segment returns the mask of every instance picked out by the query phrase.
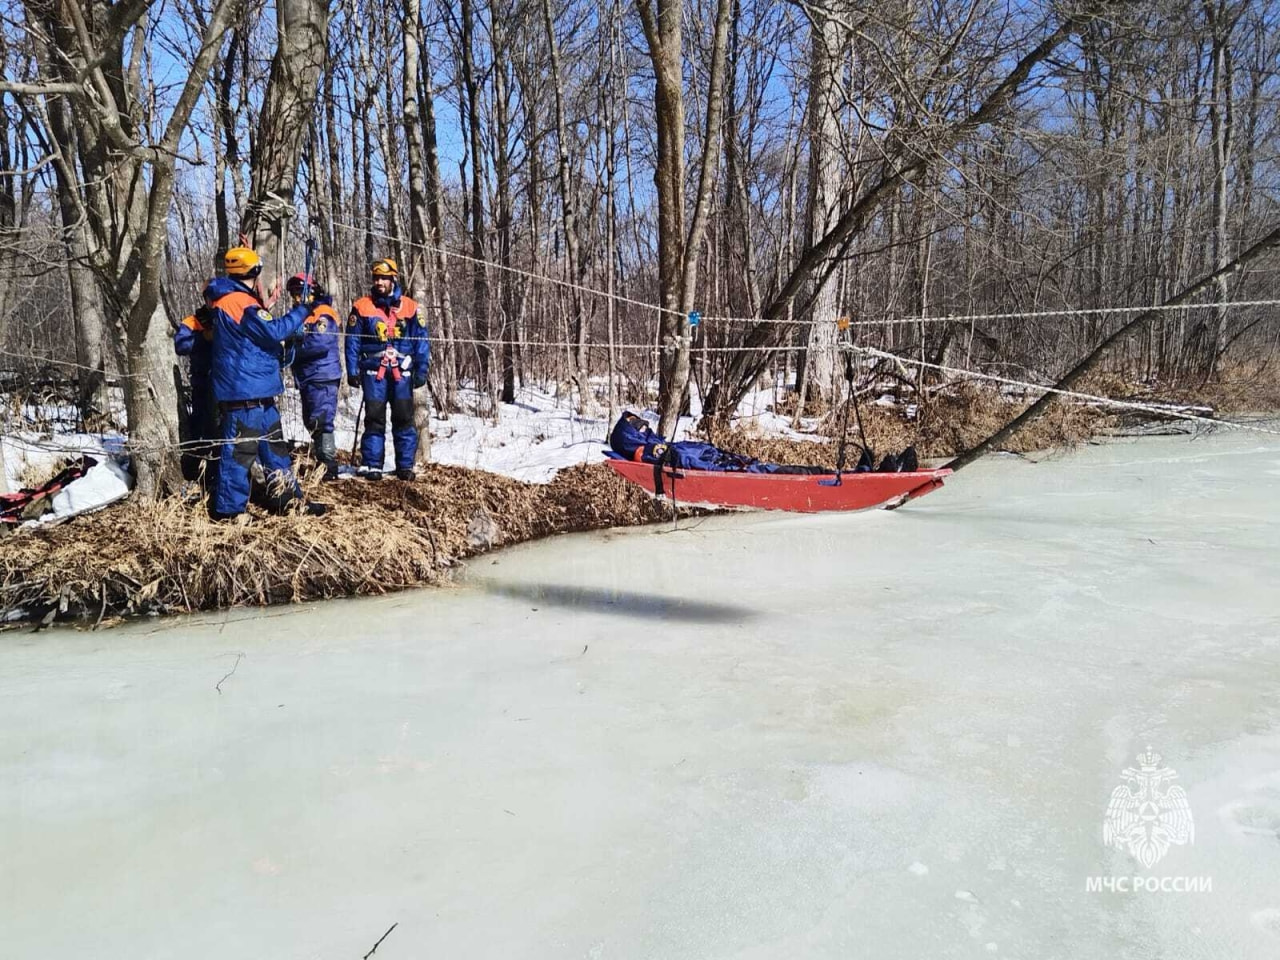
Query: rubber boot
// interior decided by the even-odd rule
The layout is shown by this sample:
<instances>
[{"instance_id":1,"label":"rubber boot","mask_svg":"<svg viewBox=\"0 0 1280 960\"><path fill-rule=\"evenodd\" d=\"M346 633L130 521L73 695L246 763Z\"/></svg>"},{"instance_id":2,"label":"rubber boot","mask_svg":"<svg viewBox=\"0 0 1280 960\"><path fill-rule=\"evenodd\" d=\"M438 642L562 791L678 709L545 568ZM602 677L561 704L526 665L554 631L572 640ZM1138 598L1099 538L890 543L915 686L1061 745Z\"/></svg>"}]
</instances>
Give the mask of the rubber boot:
<instances>
[{"instance_id":1,"label":"rubber boot","mask_svg":"<svg viewBox=\"0 0 1280 960\"><path fill-rule=\"evenodd\" d=\"M315 435L314 442L315 454L317 459L324 467L324 481L332 481L338 479L338 468L336 460L336 441L332 432L319 432Z\"/></svg>"},{"instance_id":2,"label":"rubber boot","mask_svg":"<svg viewBox=\"0 0 1280 960\"><path fill-rule=\"evenodd\" d=\"M396 469L396 477L402 481L411 482L415 479L415 472L411 469Z\"/></svg>"}]
</instances>

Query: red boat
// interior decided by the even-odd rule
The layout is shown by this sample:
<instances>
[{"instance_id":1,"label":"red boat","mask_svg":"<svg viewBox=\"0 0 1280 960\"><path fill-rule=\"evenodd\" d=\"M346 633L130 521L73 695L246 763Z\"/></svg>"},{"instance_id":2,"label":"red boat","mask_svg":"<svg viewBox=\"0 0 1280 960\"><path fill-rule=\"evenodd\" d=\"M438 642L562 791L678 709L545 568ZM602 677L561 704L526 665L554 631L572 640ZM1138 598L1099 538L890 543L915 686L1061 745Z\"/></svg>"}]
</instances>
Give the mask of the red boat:
<instances>
[{"instance_id":1,"label":"red boat","mask_svg":"<svg viewBox=\"0 0 1280 960\"><path fill-rule=\"evenodd\" d=\"M923 470L909 473L871 472L818 475L772 474L679 469L611 457L605 461L621 476L653 493L662 494L684 503L803 512L853 511L880 506L895 507L941 487L950 469Z\"/></svg>"}]
</instances>

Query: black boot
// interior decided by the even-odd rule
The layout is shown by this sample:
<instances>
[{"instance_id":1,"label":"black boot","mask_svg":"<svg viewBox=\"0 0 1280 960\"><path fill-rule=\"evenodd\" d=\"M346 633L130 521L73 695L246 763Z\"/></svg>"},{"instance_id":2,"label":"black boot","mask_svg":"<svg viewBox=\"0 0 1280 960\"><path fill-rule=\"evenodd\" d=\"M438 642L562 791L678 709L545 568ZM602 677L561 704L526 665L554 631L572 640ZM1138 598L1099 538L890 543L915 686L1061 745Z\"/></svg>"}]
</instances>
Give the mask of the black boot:
<instances>
[{"instance_id":1,"label":"black boot","mask_svg":"<svg viewBox=\"0 0 1280 960\"><path fill-rule=\"evenodd\" d=\"M415 479L415 472L411 469L396 469L396 477L403 481L410 482Z\"/></svg>"},{"instance_id":2,"label":"black boot","mask_svg":"<svg viewBox=\"0 0 1280 960\"><path fill-rule=\"evenodd\" d=\"M898 468L899 472L917 472L919 468L918 455L913 445L904 449L898 458L899 464Z\"/></svg>"},{"instance_id":3,"label":"black boot","mask_svg":"<svg viewBox=\"0 0 1280 960\"><path fill-rule=\"evenodd\" d=\"M324 466L324 481L330 481L338 479L338 469L336 461L336 441L332 432L320 432L315 435L314 442L316 459Z\"/></svg>"},{"instance_id":4,"label":"black boot","mask_svg":"<svg viewBox=\"0 0 1280 960\"><path fill-rule=\"evenodd\" d=\"M303 514L310 516L321 516L326 514L329 507L325 504L307 501L303 505L302 510Z\"/></svg>"}]
</instances>

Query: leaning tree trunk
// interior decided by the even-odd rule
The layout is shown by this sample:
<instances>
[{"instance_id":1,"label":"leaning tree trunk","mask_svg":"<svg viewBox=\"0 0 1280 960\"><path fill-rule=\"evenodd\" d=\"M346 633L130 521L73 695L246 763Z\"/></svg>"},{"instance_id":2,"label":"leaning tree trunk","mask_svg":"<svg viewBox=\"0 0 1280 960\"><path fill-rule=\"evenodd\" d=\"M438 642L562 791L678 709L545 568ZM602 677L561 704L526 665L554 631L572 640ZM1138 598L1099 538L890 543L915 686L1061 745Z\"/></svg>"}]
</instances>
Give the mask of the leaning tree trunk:
<instances>
[{"instance_id":1,"label":"leaning tree trunk","mask_svg":"<svg viewBox=\"0 0 1280 960\"><path fill-rule=\"evenodd\" d=\"M262 283L264 289L279 290L288 271L283 261L283 240L286 223L294 212L293 204L304 134L310 128L327 51L329 4L326 0L276 0L278 44L271 66L252 157L250 198L241 222L241 231L263 260Z\"/></svg>"},{"instance_id":2,"label":"leaning tree trunk","mask_svg":"<svg viewBox=\"0 0 1280 960\"><path fill-rule=\"evenodd\" d=\"M807 247L779 285L779 289L761 312L765 322L752 327L744 341L745 350L733 356L724 374L708 392L704 415L715 421L726 421L746 392L771 361L771 350L779 347L787 328L775 322L785 317L794 300L817 270L832 270L832 261L843 255L874 214L899 196L903 187L923 175L934 161L968 134L1003 114L1011 100L1023 90L1033 70L1050 56L1089 16L1083 11L1070 16L1016 63L980 105L962 118L938 129L931 153L916 152L886 155L876 172L822 238Z\"/></svg>"}]
</instances>

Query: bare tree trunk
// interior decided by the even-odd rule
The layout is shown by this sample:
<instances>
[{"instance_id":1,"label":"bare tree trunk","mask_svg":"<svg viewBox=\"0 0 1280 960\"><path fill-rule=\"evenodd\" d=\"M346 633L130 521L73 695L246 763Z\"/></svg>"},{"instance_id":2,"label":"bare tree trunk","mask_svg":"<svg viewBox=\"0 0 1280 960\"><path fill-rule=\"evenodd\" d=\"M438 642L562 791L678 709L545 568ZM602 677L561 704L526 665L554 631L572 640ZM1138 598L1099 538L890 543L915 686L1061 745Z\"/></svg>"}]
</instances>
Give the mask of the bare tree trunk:
<instances>
[{"instance_id":1,"label":"bare tree trunk","mask_svg":"<svg viewBox=\"0 0 1280 960\"><path fill-rule=\"evenodd\" d=\"M202 32L201 43L156 142L145 142L152 127L142 121L141 75L146 36L144 3L117 4L91 22L80 5L29 0L32 18L45 24L58 53L49 69L57 76L79 78L62 91L71 96L78 128L80 160L84 173L86 219L94 235L93 266L105 291L110 290L108 309L124 320L126 377L124 383L129 432L138 492L145 496L157 494L177 475L177 370L161 286L178 148L213 64L241 6L241 0L217 0Z\"/></svg>"},{"instance_id":2,"label":"bare tree trunk","mask_svg":"<svg viewBox=\"0 0 1280 960\"><path fill-rule=\"evenodd\" d=\"M660 303L663 308L659 326L661 353L659 385L660 433L673 437L690 379L690 342L688 316L693 304L698 261L705 232L715 168L719 155L719 138L724 105L723 90L729 16L733 0L718 0L712 47L712 59L701 167L692 220L686 233L684 215L684 129L683 68L680 0L657 0L656 14L649 0L636 0L655 74L655 102L657 125L657 159L655 171L658 205Z\"/></svg>"},{"instance_id":3,"label":"bare tree trunk","mask_svg":"<svg viewBox=\"0 0 1280 960\"><path fill-rule=\"evenodd\" d=\"M1209 112L1213 166L1212 207L1212 261L1215 272L1220 272L1229 259L1228 213L1228 176L1231 159L1233 116L1231 37L1240 11L1229 10L1227 0L1206 0L1203 4L1204 15L1211 29L1211 84ZM1207 339L1206 373L1211 376L1217 372L1220 355L1227 341L1228 310L1220 307L1212 321L1212 330ZM1215 283L1215 298L1221 303L1229 297L1228 278L1224 273Z\"/></svg>"},{"instance_id":4,"label":"bare tree trunk","mask_svg":"<svg viewBox=\"0 0 1280 960\"><path fill-rule=\"evenodd\" d=\"M420 51L422 38L419 0L404 0L401 32L404 53L403 72L403 110L409 174L409 253L406 259L406 270L411 294L426 317L428 261L424 247L430 234L424 159L424 148L418 100L418 81L421 68ZM429 386L425 384L415 392L414 419L418 435L417 462L422 465L430 461L431 429L431 402Z\"/></svg>"},{"instance_id":5,"label":"bare tree trunk","mask_svg":"<svg viewBox=\"0 0 1280 960\"><path fill-rule=\"evenodd\" d=\"M493 148L496 189L496 228L499 262L504 269L498 271L499 297L502 311L501 336L501 396L503 403L515 403L515 378L514 343L517 320L517 310L513 275L510 271L512 264L512 199L509 133L510 123L510 61L512 53L507 21L512 11L502 8L496 0L491 0L491 33L493 54L494 114Z\"/></svg>"},{"instance_id":6,"label":"bare tree trunk","mask_svg":"<svg viewBox=\"0 0 1280 960\"><path fill-rule=\"evenodd\" d=\"M479 84L476 77L473 50L473 0L460 0L462 77L466 103L466 120L471 158L470 212L473 267L473 308L476 340L481 341L477 346L479 388L482 394L488 395L491 385L490 350L487 342L490 336L487 275L485 266L486 248L484 233L483 159L479 97Z\"/></svg>"},{"instance_id":7,"label":"bare tree trunk","mask_svg":"<svg viewBox=\"0 0 1280 960\"><path fill-rule=\"evenodd\" d=\"M215 186L215 215L217 230L217 248L214 252L215 270L221 261L221 255L231 244L230 218L226 201L226 181L229 170L234 180L239 161L235 117L231 102L231 94L234 87L236 62L240 47L238 27L228 44L226 54L214 80L217 93L216 114L222 133L221 145L214 144L217 151L214 180Z\"/></svg>"},{"instance_id":8,"label":"bare tree trunk","mask_svg":"<svg viewBox=\"0 0 1280 960\"><path fill-rule=\"evenodd\" d=\"M845 47L844 15L840 8L822 11L814 7L811 38L808 116L809 148L809 186L806 217L808 244L816 244L837 222L841 188L839 92L840 57ZM837 289L830 273L825 271L814 282L804 371L805 387L798 400L815 399L828 403L833 402L837 394L835 345L836 341Z\"/></svg>"},{"instance_id":9,"label":"bare tree trunk","mask_svg":"<svg viewBox=\"0 0 1280 960\"><path fill-rule=\"evenodd\" d=\"M68 102L55 100L47 104L47 117L51 133L61 157L54 165L58 184L58 199L65 247L75 335L75 344L81 415L86 416L92 411L103 412L107 411L106 377L109 354L118 360L118 351L113 348L115 340L107 326L101 290L91 268L89 227L78 199L82 190L75 158L79 152Z\"/></svg>"},{"instance_id":10,"label":"bare tree trunk","mask_svg":"<svg viewBox=\"0 0 1280 960\"><path fill-rule=\"evenodd\" d=\"M425 170L430 242L433 248L435 275L434 280L440 349L436 369L442 371L444 415L457 409L458 362L454 347L455 327L452 305L448 259L444 252L445 239L441 201L441 185L434 106L434 93L429 62L424 54L421 59L420 83L425 155ZM425 36L425 30L419 17L419 36Z\"/></svg>"},{"instance_id":11,"label":"bare tree trunk","mask_svg":"<svg viewBox=\"0 0 1280 960\"><path fill-rule=\"evenodd\" d=\"M580 252L581 245L577 222L577 186L571 174L568 147L568 136L564 106L564 84L557 36L549 0L542 0L541 4L550 60L556 130L556 145L557 169L567 264L567 278L574 286L569 289L571 308L570 327L572 372L581 398L585 388L583 371L586 367L586 329L581 291L578 287L581 281Z\"/></svg>"},{"instance_id":12,"label":"bare tree trunk","mask_svg":"<svg viewBox=\"0 0 1280 960\"><path fill-rule=\"evenodd\" d=\"M336 99L333 87L334 70L331 56L329 67L324 74L324 137L327 154L327 181L329 220L322 230L322 249L326 271L327 287L339 309L349 302L343 268L345 259L338 254L346 246L337 239L341 235L335 223L347 222L342 185L342 165L339 130L336 117Z\"/></svg>"},{"instance_id":13,"label":"bare tree trunk","mask_svg":"<svg viewBox=\"0 0 1280 960\"><path fill-rule=\"evenodd\" d=\"M261 283L266 290L280 290L286 273L282 248L285 225L294 212L293 203L304 135L309 129L327 53L329 3L324 0L276 0L278 44L271 66L252 159L250 197L239 228L263 260Z\"/></svg>"}]
</instances>

